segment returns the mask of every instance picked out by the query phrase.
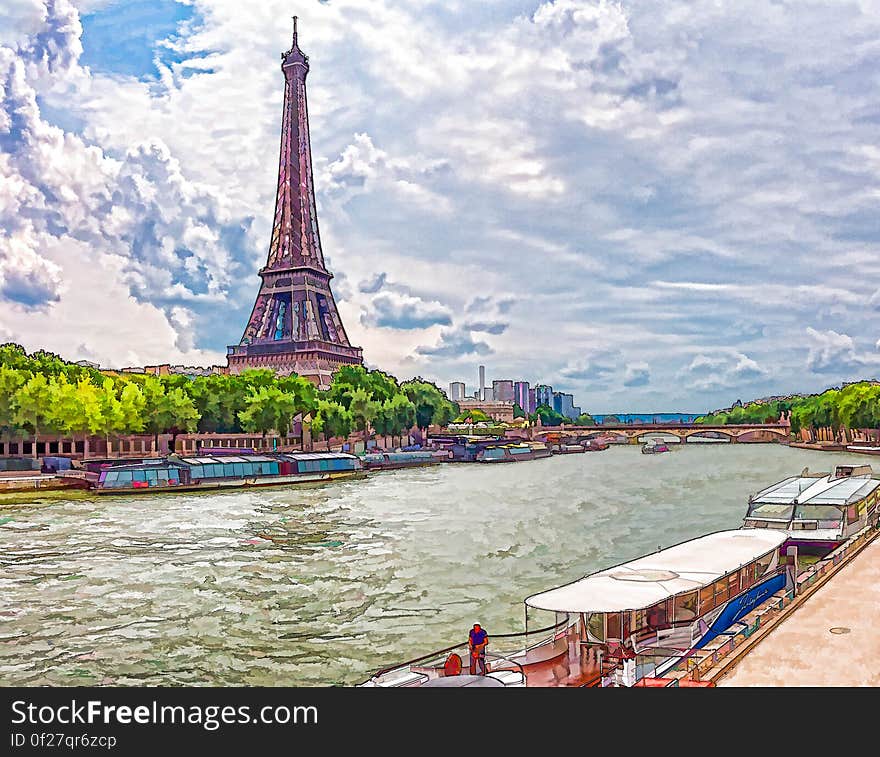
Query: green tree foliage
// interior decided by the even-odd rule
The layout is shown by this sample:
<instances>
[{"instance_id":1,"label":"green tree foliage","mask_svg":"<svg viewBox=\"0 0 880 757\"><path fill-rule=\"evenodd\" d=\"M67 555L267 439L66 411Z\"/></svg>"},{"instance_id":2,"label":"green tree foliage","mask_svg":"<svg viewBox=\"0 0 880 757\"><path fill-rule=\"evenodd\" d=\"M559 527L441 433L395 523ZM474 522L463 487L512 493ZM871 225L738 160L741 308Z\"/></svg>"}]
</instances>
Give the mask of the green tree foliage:
<instances>
[{"instance_id":1,"label":"green tree foliage","mask_svg":"<svg viewBox=\"0 0 880 757\"><path fill-rule=\"evenodd\" d=\"M570 419L554 410L549 405L543 404L537 407L535 413L529 418L535 423L539 417L542 426L558 426L567 423L571 423Z\"/></svg>"},{"instance_id":2,"label":"green tree foliage","mask_svg":"<svg viewBox=\"0 0 880 757\"><path fill-rule=\"evenodd\" d=\"M528 416L525 412L522 407L521 407L516 403L514 403L514 409L513 414L514 418L525 418Z\"/></svg>"},{"instance_id":3,"label":"green tree foliage","mask_svg":"<svg viewBox=\"0 0 880 757\"><path fill-rule=\"evenodd\" d=\"M421 429L426 429L433 424L445 426L458 416L460 411L456 404L448 400L444 392L434 384L418 378L401 384L401 388L415 407L416 413L416 425Z\"/></svg>"},{"instance_id":4,"label":"green tree foliage","mask_svg":"<svg viewBox=\"0 0 880 757\"><path fill-rule=\"evenodd\" d=\"M15 414L14 397L21 386L27 382L29 374L22 370L10 367L0 362L0 433L4 432L9 433L19 429L15 421ZM1 351L9 345L1 345L0 350Z\"/></svg>"},{"instance_id":5,"label":"green tree foliage","mask_svg":"<svg viewBox=\"0 0 880 757\"><path fill-rule=\"evenodd\" d=\"M28 431L33 435L33 456L37 457L37 438L39 434L59 431L56 425L55 407L57 392L57 384L54 378L47 379L43 374L37 373L25 381L17 390L12 400L13 410L13 423L19 427Z\"/></svg>"},{"instance_id":6,"label":"green tree foliage","mask_svg":"<svg viewBox=\"0 0 880 757\"><path fill-rule=\"evenodd\" d=\"M489 422L493 419L480 409L475 408L461 412L452 422L459 423L472 423Z\"/></svg>"},{"instance_id":7,"label":"green tree foliage","mask_svg":"<svg viewBox=\"0 0 880 757\"><path fill-rule=\"evenodd\" d=\"M596 422L594 418L588 413L581 413L574 421L575 425L582 426L595 426Z\"/></svg>"},{"instance_id":8,"label":"green tree foliage","mask_svg":"<svg viewBox=\"0 0 880 757\"><path fill-rule=\"evenodd\" d=\"M296 411L296 399L294 395L284 392L276 386L263 386L253 390L245 402L245 409L239 412L239 419L245 431L250 432L260 432L264 437L270 430L275 430L282 435L286 435Z\"/></svg>"},{"instance_id":9,"label":"green tree foliage","mask_svg":"<svg viewBox=\"0 0 880 757\"><path fill-rule=\"evenodd\" d=\"M359 387L352 390L349 395L349 404L348 409L351 414L357 429L363 433L366 441L370 425L377 415L382 406L372 398L373 396L368 390L362 387Z\"/></svg>"},{"instance_id":10,"label":"green tree foliage","mask_svg":"<svg viewBox=\"0 0 880 757\"><path fill-rule=\"evenodd\" d=\"M381 434L403 435L415 426L446 425L458 414L458 407L435 385L417 378L402 385L390 374L357 366L342 366L336 373L326 393L296 374L282 377L267 369L247 370L238 375L198 376L106 373L66 362L56 354L40 350L30 355L19 344L0 344L0 432L17 435L59 432L68 435L111 435L147 432L154 435L197 431L223 433L285 431L298 415L311 418L313 435L347 436L355 427L367 435L372 427Z\"/></svg>"},{"instance_id":11,"label":"green tree foliage","mask_svg":"<svg viewBox=\"0 0 880 757\"><path fill-rule=\"evenodd\" d=\"M352 414L341 404L325 400L318 400L317 407L311 425L311 430L314 435L324 434L327 442L327 447L329 450L331 437L347 437L351 432L354 423Z\"/></svg>"}]
</instances>

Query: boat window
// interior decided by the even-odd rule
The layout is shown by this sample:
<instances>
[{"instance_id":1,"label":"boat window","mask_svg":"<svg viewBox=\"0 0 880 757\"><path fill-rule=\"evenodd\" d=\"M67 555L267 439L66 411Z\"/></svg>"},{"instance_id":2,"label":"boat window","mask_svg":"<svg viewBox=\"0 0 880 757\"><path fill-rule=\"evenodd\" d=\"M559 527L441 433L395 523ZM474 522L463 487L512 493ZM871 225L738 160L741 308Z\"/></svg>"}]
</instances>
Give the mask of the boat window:
<instances>
[{"instance_id":1,"label":"boat window","mask_svg":"<svg viewBox=\"0 0 880 757\"><path fill-rule=\"evenodd\" d=\"M114 471L110 471L101 474L102 479L106 481L116 481L118 476L118 472Z\"/></svg>"},{"instance_id":2,"label":"boat window","mask_svg":"<svg viewBox=\"0 0 880 757\"><path fill-rule=\"evenodd\" d=\"M740 570L740 586L745 589L751 586L754 581L754 570L751 563Z\"/></svg>"},{"instance_id":3,"label":"boat window","mask_svg":"<svg viewBox=\"0 0 880 757\"><path fill-rule=\"evenodd\" d=\"M272 462L268 463L264 463L264 472L270 475L278 475L279 471L279 464L276 462Z\"/></svg>"},{"instance_id":4,"label":"boat window","mask_svg":"<svg viewBox=\"0 0 880 757\"><path fill-rule=\"evenodd\" d=\"M224 477L231 477L235 475L234 464L230 463L224 463L223 466L223 473Z\"/></svg>"},{"instance_id":5,"label":"boat window","mask_svg":"<svg viewBox=\"0 0 880 757\"><path fill-rule=\"evenodd\" d=\"M200 465L195 465L190 468L191 475L193 479L202 478L204 477L204 467Z\"/></svg>"},{"instance_id":6,"label":"boat window","mask_svg":"<svg viewBox=\"0 0 880 757\"><path fill-rule=\"evenodd\" d=\"M157 470L157 476L160 481L167 481L169 477L169 472L167 468L162 468Z\"/></svg>"},{"instance_id":7,"label":"boat window","mask_svg":"<svg viewBox=\"0 0 880 757\"><path fill-rule=\"evenodd\" d=\"M158 471L154 469L146 471L147 480L151 482L156 482L158 479Z\"/></svg>"},{"instance_id":8,"label":"boat window","mask_svg":"<svg viewBox=\"0 0 880 757\"><path fill-rule=\"evenodd\" d=\"M810 520L817 520L819 528L837 528L843 519L844 515L843 511L837 507L828 505L803 505L797 507L795 511L795 519Z\"/></svg>"},{"instance_id":9,"label":"boat window","mask_svg":"<svg viewBox=\"0 0 880 757\"><path fill-rule=\"evenodd\" d=\"M790 520L795 507L789 504L754 503L749 508L748 517L755 517L771 519Z\"/></svg>"},{"instance_id":10,"label":"boat window","mask_svg":"<svg viewBox=\"0 0 880 757\"><path fill-rule=\"evenodd\" d=\"M740 586L739 571L736 571L728 576L728 596L732 598L738 594L740 590Z\"/></svg>"},{"instance_id":11,"label":"boat window","mask_svg":"<svg viewBox=\"0 0 880 757\"><path fill-rule=\"evenodd\" d=\"M756 580L763 576L769 567L772 561L772 554L769 554L756 560L754 564L755 568L755 576Z\"/></svg>"},{"instance_id":12,"label":"boat window","mask_svg":"<svg viewBox=\"0 0 880 757\"><path fill-rule=\"evenodd\" d=\"M232 467L233 467L234 475L240 477L244 475L243 466L241 463L234 463Z\"/></svg>"},{"instance_id":13,"label":"boat window","mask_svg":"<svg viewBox=\"0 0 880 757\"><path fill-rule=\"evenodd\" d=\"M646 613L646 609L640 609L631 612L631 627L633 632L637 632L647 626Z\"/></svg>"},{"instance_id":14,"label":"boat window","mask_svg":"<svg viewBox=\"0 0 880 757\"><path fill-rule=\"evenodd\" d=\"M712 585L700 588L699 597L700 600L699 609L701 615L715 607L714 598L714 590Z\"/></svg>"},{"instance_id":15,"label":"boat window","mask_svg":"<svg viewBox=\"0 0 880 757\"><path fill-rule=\"evenodd\" d=\"M850 505L847 509L847 522L850 524L856 522L859 518L859 514L857 505Z\"/></svg>"},{"instance_id":16,"label":"boat window","mask_svg":"<svg viewBox=\"0 0 880 757\"><path fill-rule=\"evenodd\" d=\"M697 592L695 591L687 594L679 595L674 598L674 621L686 621L694 619L697 614Z\"/></svg>"},{"instance_id":17,"label":"boat window","mask_svg":"<svg viewBox=\"0 0 880 757\"><path fill-rule=\"evenodd\" d=\"M500 459L504 457L504 449L486 449L483 453L484 459Z\"/></svg>"},{"instance_id":18,"label":"boat window","mask_svg":"<svg viewBox=\"0 0 880 757\"><path fill-rule=\"evenodd\" d=\"M146 471L140 470L142 471L133 471L133 481L144 482L146 481Z\"/></svg>"},{"instance_id":19,"label":"boat window","mask_svg":"<svg viewBox=\"0 0 880 757\"><path fill-rule=\"evenodd\" d=\"M647 625L652 628L663 628L668 626L668 620L666 600L649 607L646 612Z\"/></svg>"},{"instance_id":20,"label":"boat window","mask_svg":"<svg viewBox=\"0 0 880 757\"><path fill-rule=\"evenodd\" d=\"M604 613L591 613L587 625L587 629L590 635L595 639L601 641L605 641L604 617Z\"/></svg>"},{"instance_id":21,"label":"boat window","mask_svg":"<svg viewBox=\"0 0 880 757\"><path fill-rule=\"evenodd\" d=\"M613 612L606 615L606 626L607 638L621 640L621 614L617 612Z\"/></svg>"},{"instance_id":22,"label":"boat window","mask_svg":"<svg viewBox=\"0 0 880 757\"><path fill-rule=\"evenodd\" d=\"M715 582L714 587L714 601L716 606L727 600L728 597L727 592L727 581L725 577Z\"/></svg>"},{"instance_id":23,"label":"boat window","mask_svg":"<svg viewBox=\"0 0 880 757\"><path fill-rule=\"evenodd\" d=\"M132 471L119 471L117 474L119 481L124 482L132 482Z\"/></svg>"}]
</instances>

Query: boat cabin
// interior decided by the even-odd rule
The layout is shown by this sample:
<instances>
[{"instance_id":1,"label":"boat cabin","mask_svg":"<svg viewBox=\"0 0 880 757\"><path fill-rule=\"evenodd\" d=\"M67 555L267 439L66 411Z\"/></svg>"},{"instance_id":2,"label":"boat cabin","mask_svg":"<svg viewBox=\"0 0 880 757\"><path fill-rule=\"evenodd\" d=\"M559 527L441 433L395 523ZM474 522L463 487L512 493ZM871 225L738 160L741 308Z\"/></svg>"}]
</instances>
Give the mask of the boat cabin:
<instances>
[{"instance_id":1,"label":"boat cabin","mask_svg":"<svg viewBox=\"0 0 880 757\"><path fill-rule=\"evenodd\" d=\"M776 592L785 587L790 579L780 559L780 549L787 539L784 533L741 529L710 534L593 574L571 583L526 598L525 607L566 615L573 623L581 654L580 665L592 665L603 674L605 684L633 685L642 677L662 674L682 660L690 650L699 649Z\"/></svg>"},{"instance_id":2,"label":"boat cabin","mask_svg":"<svg viewBox=\"0 0 880 757\"><path fill-rule=\"evenodd\" d=\"M796 545L803 551L820 554L830 551L877 517L877 503L880 498L880 480L871 478L872 470L870 465L841 465L836 468L833 474L810 474L806 470L799 476L790 477L768 487L750 498L743 529L773 529L787 532L791 543Z\"/></svg>"}]
</instances>

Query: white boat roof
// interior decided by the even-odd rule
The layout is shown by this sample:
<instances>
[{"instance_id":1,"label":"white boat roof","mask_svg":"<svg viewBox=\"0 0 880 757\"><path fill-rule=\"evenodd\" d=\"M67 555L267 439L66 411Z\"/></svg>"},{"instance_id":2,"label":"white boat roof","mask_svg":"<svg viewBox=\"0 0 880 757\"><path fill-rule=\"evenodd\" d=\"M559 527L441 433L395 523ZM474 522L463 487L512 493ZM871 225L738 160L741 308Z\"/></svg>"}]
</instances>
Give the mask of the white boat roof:
<instances>
[{"instance_id":1,"label":"white boat roof","mask_svg":"<svg viewBox=\"0 0 880 757\"><path fill-rule=\"evenodd\" d=\"M782 504L802 504L844 505L863 499L880 486L880 480L870 478L865 476L835 477L830 475L819 478L798 476L785 479L756 494L750 502L755 503Z\"/></svg>"},{"instance_id":2,"label":"white boat roof","mask_svg":"<svg viewBox=\"0 0 880 757\"><path fill-rule=\"evenodd\" d=\"M613 612L642 609L675 595L692 591L712 583L728 573L778 548L788 537L788 532L760 529L739 529L712 533L614 567L597 572L573 582L527 598L524 603L529 607L558 612Z\"/></svg>"}]
</instances>

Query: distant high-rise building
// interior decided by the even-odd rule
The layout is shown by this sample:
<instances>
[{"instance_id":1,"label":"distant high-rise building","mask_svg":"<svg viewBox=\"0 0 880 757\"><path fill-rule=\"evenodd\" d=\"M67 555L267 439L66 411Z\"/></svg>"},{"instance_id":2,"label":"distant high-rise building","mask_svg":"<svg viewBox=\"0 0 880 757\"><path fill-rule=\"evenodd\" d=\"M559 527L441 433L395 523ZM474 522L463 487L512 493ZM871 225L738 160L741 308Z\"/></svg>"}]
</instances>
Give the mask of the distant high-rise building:
<instances>
[{"instance_id":1,"label":"distant high-rise building","mask_svg":"<svg viewBox=\"0 0 880 757\"><path fill-rule=\"evenodd\" d=\"M453 401L458 401L465 398L466 387L463 382L450 382L450 390L449 399Z\"/></svg>"},{"instance_id":2,"label":"distant high-rise building","mask_svg":"<svg viewBox=\"0 0 880 757\"><path fill-rule=\"evenodd\" d=\"M518 381L514 383L514 401L524 412L528 413L529 399L530 391L528 382L524 381Z\"/></svg>"},{"instance_id":3,"label":"distant high-rise building","mask_svg":"<svg viewBox=\"0 0 880 757\"><path fill-rule=\"evenodd\" d=\"M492 383L492 392L494 401L509 402L514 402L514 382L511 380L494 380Z\"/></svg>"},{"instance_id":4,"label":"distant high-rise building","mask_svg":"<svg viewBox=\"0 0 880 757\"><path fill-rule=\"evenodd\" d=\"M537 406L536 392L536 388L533 387L528 390L528 407L522 407L530 414L535 413Z\"/></svg>"},{"instance_id":5,"label":"distant high-rise building","mask_svg":"<svg viewBox=\"0 0 880 757\"><path fill-rule=\"evenodd\" d=\"M554 411L574 420L580 412L575 413L575 408L573 404L573 395L561 392L553 392L552 399L552 406Z\"/></svg>"},{"instance_id":6,"label":"distant high-rise building","mask_svg":"<svg viewBox=\"0 0 880 757\"><path fill-rule=\"evenodd\" d=\"M546 405L552 408L553 406L553 390L551 386L547 385L538 385L535 387L536 397L536 407L543 405Z\"/></svg>"},{"instance_id":7,"label":"distant high-rise building","mask_svg":"<svg viewBox=\"0 0 880 757\"><path fill-rule=\"evenodd\" d=\"M485 400L485 389L486 385L485 380L485 366L481 365L479 367L479 394L478 399Z\"/></svg>"}]
</instances>

